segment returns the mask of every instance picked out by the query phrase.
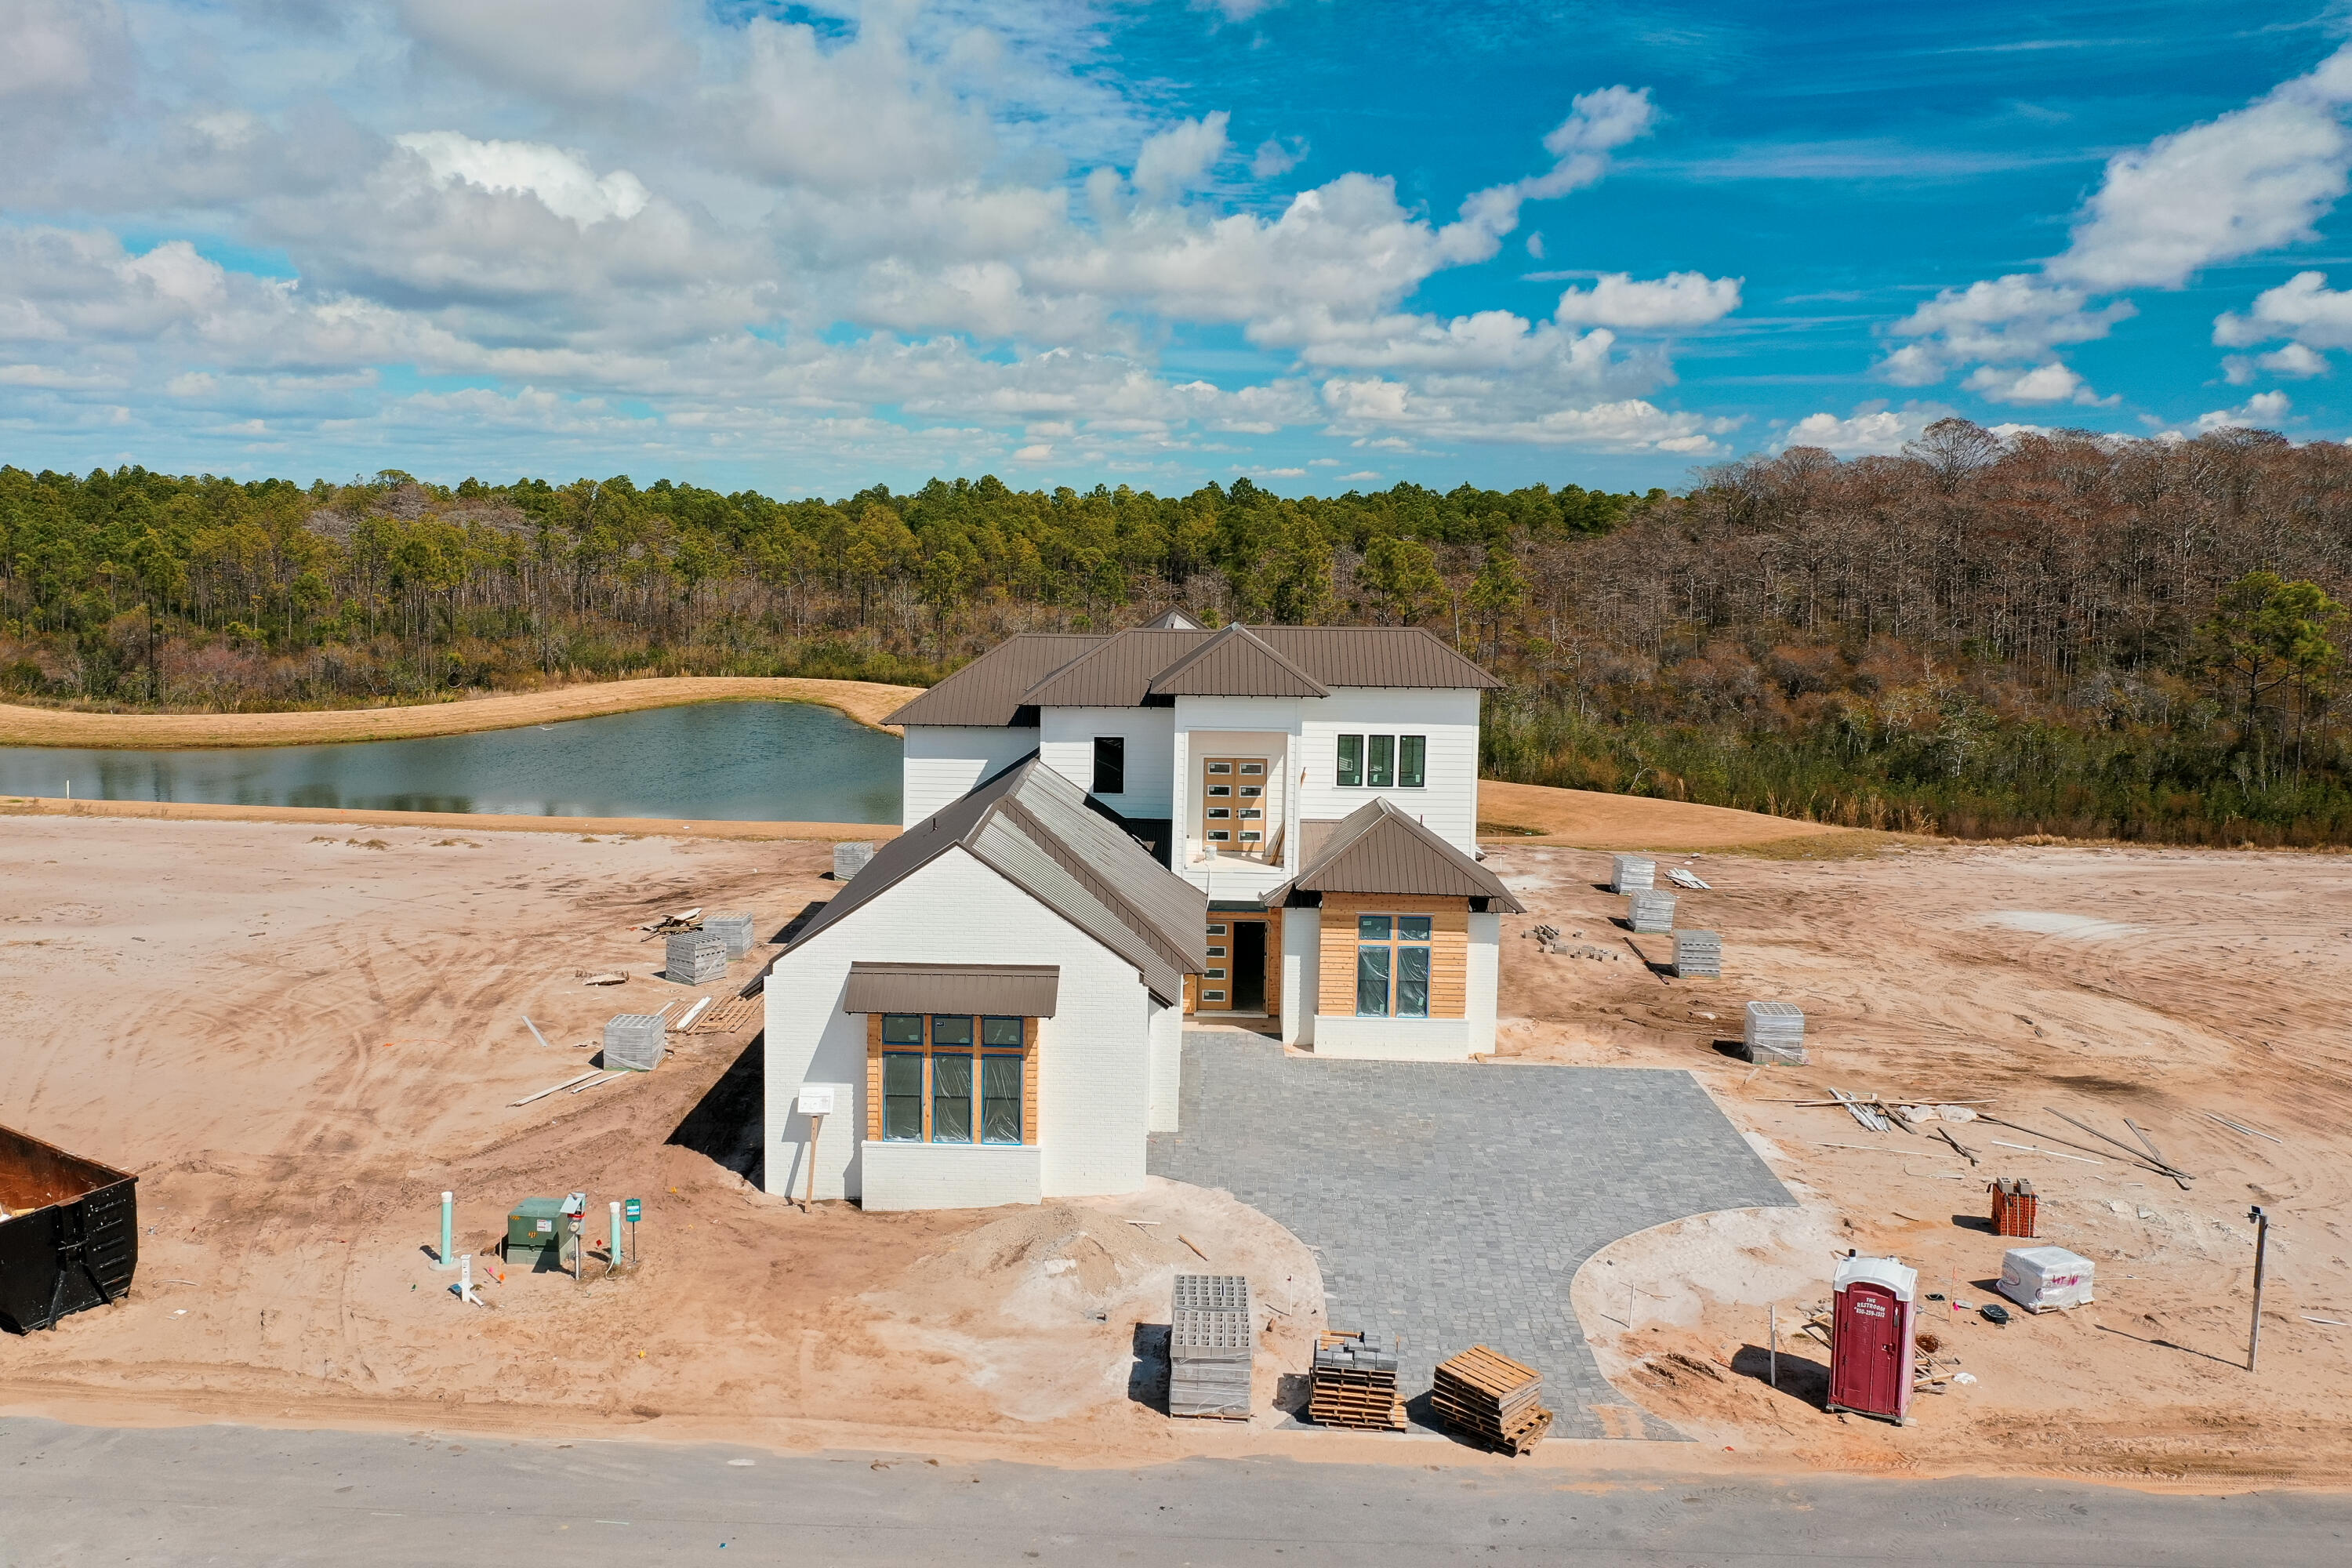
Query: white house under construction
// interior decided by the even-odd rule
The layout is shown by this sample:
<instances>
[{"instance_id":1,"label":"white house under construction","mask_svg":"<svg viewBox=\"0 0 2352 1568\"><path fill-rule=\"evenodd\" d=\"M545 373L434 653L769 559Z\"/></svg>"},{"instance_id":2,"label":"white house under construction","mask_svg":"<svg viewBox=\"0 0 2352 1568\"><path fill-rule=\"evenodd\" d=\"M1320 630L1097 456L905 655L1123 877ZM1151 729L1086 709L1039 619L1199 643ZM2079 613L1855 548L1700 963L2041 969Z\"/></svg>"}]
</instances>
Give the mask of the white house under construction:
<instances>
[{"instance_id":1,"label":"white house under construction","mask_svg":"<svg viewBox=\"0 0 2352 1568\"><path fill-rule=\"evenodd\" d=\"M1496 680L1434 637L1417 628L1202 627L1172 614L1150 626L1108 635L1013 637L891 715L905 730L905 830L793 938L767 979L768 1181L775 1191L814 1189L877 1208L982 1205L1134 1190L1143 1184L1147 1134L1175 1129L1182 1020L1265 1022L1315 1055L1464 1060L1494 1046L1500 914L1522 907L1476 858L1479 696ZM795 1098L803 1087L831 1089L835 1106L812 1158Z\"/></svg>"}]
</instances>

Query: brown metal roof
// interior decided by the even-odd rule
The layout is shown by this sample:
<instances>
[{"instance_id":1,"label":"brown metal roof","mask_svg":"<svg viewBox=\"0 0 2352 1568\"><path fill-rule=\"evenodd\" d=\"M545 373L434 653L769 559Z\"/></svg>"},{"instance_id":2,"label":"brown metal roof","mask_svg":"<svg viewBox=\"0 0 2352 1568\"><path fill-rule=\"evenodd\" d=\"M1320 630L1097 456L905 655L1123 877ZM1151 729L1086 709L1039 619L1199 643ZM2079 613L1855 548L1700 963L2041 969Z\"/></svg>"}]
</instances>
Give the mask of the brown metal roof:
<instances>
[{"instance_id":1,"label":"brown metal roof","mask_svg":"<svg viewBox=\"0 0 2352 1568\"><path fill-rule=\"evenodd\" d=\"M1263 901L1270 908L1284 904L1294 891L1484 898L1488 910L1523 913L1525 906L1487 869L1386 799L1377 799L1344 818L1326 841L1320 854L1292 880L1266 894Z\"/></svg>"},{"instance_id":2,"label":"brown metal roof","mask_svg":"<svg viewBox=\"0 0 2352 1568\"><path fill-rule=\"evenodd\" d=\"M1140 705L1151 689L1155 677L1217 635L1199 628L1150 628L1133 629L1102 639L1097 647L1076 657L1033 685L1023 697L1024 703L1040 706L1129 708Z\"/></svg>"},{"instance_id":3,"label":"brown metal roof","mask_svg":"<svg viewBox=\"0 0 2352 1568\"><path fill-rule=\"evenodd\" d=\"M1058 965L947 964L858 962L851 964L843 1009L846 1013L905 1013L1046 1017L1054 1016L1057 1000Z\"/></svg>"},{"instance_id":4,"label":"brown metal roof","mask_svg":"<svg viewBox=\"0 0 2352 1568\"><path fill-rule=\"evenodd\" d=\"M785 951L787 954L952 848L962 848L1135 966L1151 994L1171 1006L1181 1001L1182 976L1206 968L1205 894L1164 867L1140 844L1087 807L1086 792L1031 755L879 847L871 861L844 890L810 919Z\"/></svg>"},{"instance_id":5,"label":"brown metal roof","mask_svg":"<svg viewBox=\"0 0 2352 1568\"><path fill-rule=\"evenodd\" d=\"M1317 680L1328 687L1496 689L1503 683L1423 627L1272 626L1252 627L1253 633Z\"/></svg>"},{"instance_id":6,"label":"brown metal roof","mask_svg":"<svg viewBox=\"0 0 2352 1568\"><path fill-rule=\"evenodd\" d=\"M1108 640L1107 637L1051 634L1022 634L1007 639L890 714L885 723L954 726L1003 726L1013 724L1028 689L1055 669Z\"/></svg>"},{"instance_id":7,"label":"brown metal roof","mask_svg":"<svg viewBox=\"0 0 2352 1568\"><path fill-rule=\"evenodd\" d=\"M1003 726L1015 723L1024 707L1136 707L1153 696L1325 696L1335 687L1492 689L1502 683L1433 634L1419 627L1245 626L1237 623L1216 632L1168 626L1164 617L1151 626L1103 636L1024 634L1008 639L888 716L885 722L898 724Z\"/></svg>"},{"instance_id":8,"label":"brown metal roof","mask_svg":"<svg viewBox=\"0 0 2352 1568\"><path fill-rule=\"evenodd\" d=\"M1243 626L1235 623L1218 632L1166 668L1150 685L1150 693L1162 696L1328 697L1328 689Z\"/></svg>"}]
</instances>

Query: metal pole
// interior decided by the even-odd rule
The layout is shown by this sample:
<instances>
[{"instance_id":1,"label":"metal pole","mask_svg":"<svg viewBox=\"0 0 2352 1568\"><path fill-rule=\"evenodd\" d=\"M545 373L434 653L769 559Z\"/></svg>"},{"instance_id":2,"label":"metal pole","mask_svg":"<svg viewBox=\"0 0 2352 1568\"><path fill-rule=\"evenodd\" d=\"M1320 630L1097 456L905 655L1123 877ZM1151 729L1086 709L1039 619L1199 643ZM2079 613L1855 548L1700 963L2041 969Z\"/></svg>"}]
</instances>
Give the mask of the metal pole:
<instances>
[{"instance_id":1,"label":"metal pole","mask_svg":"<svg viewBox=\"0 0 2352 1568\"><path fill-rule=\"evenodd\" d=\"M436 1268L446 1269L452 1267L454 1194L445 1191L442 1195L440 1243L436 1263Z\"/></svg>"},{"instance_id":2,"label":"metal pole","mask_svg":"<svg viewBox=\"0 0 2352 1568\"><path fill-rule=\"evenodd\" d=\"M2258 1353L2262 1307L2265 1280L2266 1249L2269 1220L2265 1210L2260 1205L2250 1207L2249 1217L2257 1227L2252 1300L2252 1316L2250 1327L2247 1368L2251 1373L2255 1370Z\"/></svg>"},{"instance_id":3,"label":"metal pole","mask_svg":"<svg viewBox=\"0 0 2352 1568\"><path fill-rule=\"evenodd\" d=\"M1769 1384L1777 1392L1777 1304L1768 1308L1769 1322Z\"/></svg>"}]
</instances>

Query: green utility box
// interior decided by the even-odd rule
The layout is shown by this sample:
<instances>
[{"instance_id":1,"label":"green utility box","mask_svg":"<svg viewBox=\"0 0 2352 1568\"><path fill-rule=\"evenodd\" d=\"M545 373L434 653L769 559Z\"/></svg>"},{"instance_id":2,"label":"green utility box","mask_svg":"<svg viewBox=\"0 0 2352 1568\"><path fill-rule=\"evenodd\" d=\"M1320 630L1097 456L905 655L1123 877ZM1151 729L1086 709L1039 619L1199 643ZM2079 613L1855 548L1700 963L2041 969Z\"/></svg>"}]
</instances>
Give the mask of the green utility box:
<instances>
[{"instance_id":1,"label":"green utility box","mask_svg":"<svg viewBox=\"0 0 2352 1568\"><path fill-rule=\"evenodd\" d=\"M560 1250L568 1228L562 1198L536 1197L522 1200L509 1214L504 1254L509 1261L537 1262L541 1253L552 1256Z\"/></svg>"}]
</instances>

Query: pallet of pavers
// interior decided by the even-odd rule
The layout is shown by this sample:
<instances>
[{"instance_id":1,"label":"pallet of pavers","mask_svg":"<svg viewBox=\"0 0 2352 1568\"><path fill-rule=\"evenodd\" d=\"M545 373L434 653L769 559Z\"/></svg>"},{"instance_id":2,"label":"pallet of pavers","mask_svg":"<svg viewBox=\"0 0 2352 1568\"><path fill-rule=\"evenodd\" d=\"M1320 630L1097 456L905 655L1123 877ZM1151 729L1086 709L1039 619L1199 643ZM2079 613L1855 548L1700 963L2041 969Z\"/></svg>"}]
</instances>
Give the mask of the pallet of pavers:
<instances>
[{"instance_id":1,"label":"pallet of pavers","mask_svg":"<svg viewBox=\"0 0 2352 1568\"><path fill-rule=\"evenodd\" d=\"M1403 1431L1409 1426L1404 1406L1397 1393L1398 1361L1393 1348L1382 1348L1376 1337L1360 1331L1323 1331L1314 1358L1309 1415L1317 1424L1366 1430Z\"/></svg>"},{"instance_id":2,"label":"pallet of pavers","mask_svg":"<svg viewBox=\"0 0 2352 1568\"><path fill-rule=\"evenodd\" d=\"M1246 1420L1249 1415L1256 1334L1247 1277L1181 1274L1175 1277L1171 1304L1169 1409L1171 1415Z\"/></svg>"},{"instance_id":3,"label":"pallet of pavers","mask_svg":"<svg viewBox=\"0 0 2352 1568\"><path fill-rule=\"evenodd\" d=\"M1517 1457L1529 1452L1544 1438L1554 1415L1541 1404L1542 1380L1540 1373L1480 1344L1450 1358L1437 1366L1430 1403L1448 1428L1496 1450Z\"/></svg>"}]
</instances>

